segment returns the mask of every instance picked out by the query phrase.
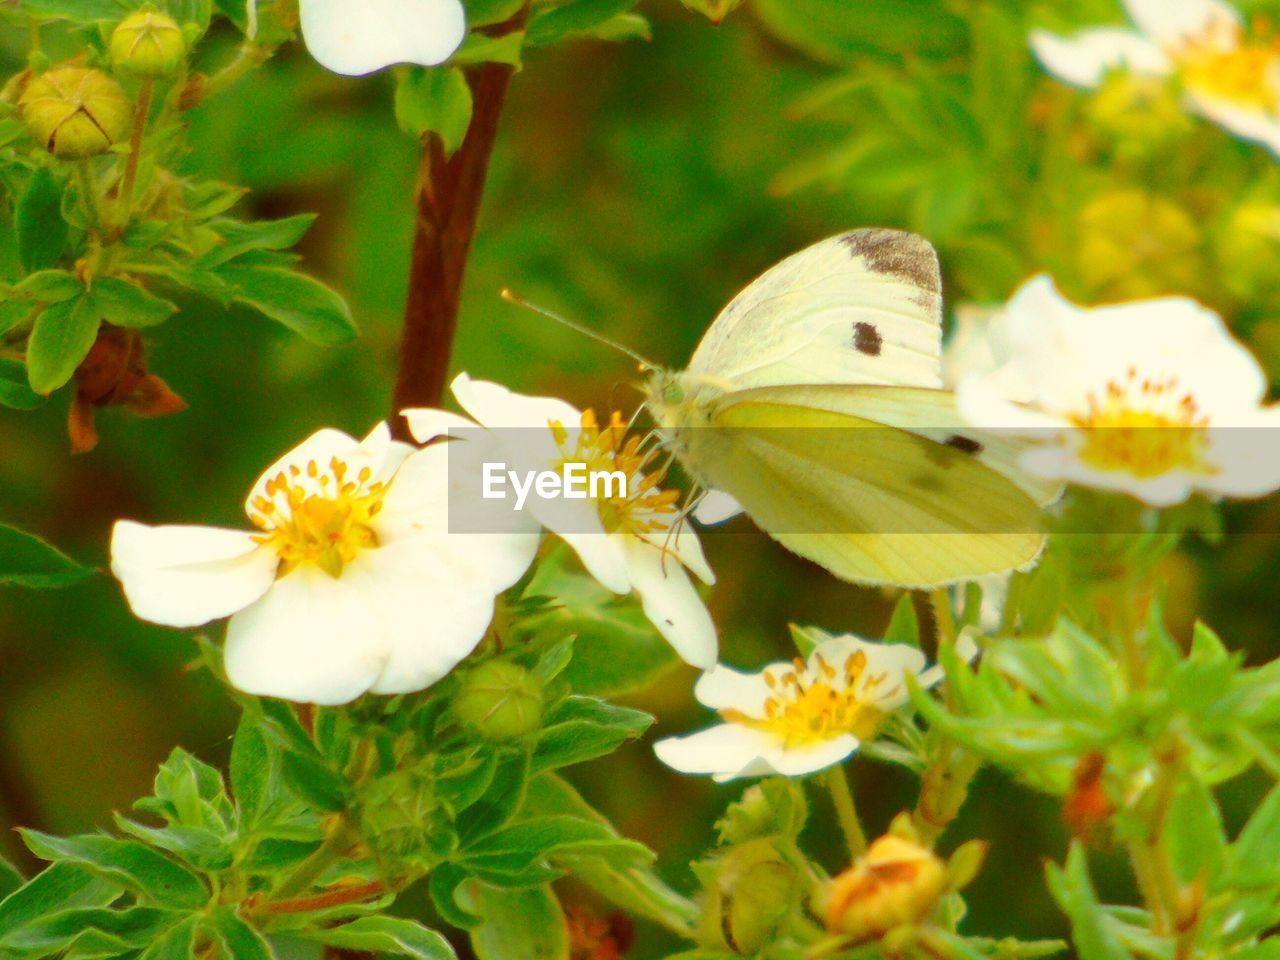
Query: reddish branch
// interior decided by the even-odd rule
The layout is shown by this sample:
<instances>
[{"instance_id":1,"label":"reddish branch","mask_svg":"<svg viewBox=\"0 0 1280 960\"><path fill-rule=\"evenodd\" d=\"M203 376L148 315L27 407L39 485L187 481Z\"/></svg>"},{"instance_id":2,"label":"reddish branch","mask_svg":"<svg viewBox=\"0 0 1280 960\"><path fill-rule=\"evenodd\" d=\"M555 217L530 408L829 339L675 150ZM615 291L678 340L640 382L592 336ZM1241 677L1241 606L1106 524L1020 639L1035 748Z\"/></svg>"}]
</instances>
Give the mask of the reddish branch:
<instances>
[{"instance_id":1,"label":"reddish branch","mask_svg":"<svg viewBox=\"0 0 1280 960\"><path fill-rule=\"evenodd\" d=\"M473 118L460 148L451 156L446 156L442 141L435 133L426 135L417 198L417 218L399 366L391 413L397 434L407 438L407 431L398 411L410 406L437 406L442 397L452 349L467 259L473 238L489 163L509 83L515 68L504 64L484 63L465 72L473 97ZM528 11L523 10L512 19L486 32L496 36L522 29Z\"/></svg>"}]
</instances>

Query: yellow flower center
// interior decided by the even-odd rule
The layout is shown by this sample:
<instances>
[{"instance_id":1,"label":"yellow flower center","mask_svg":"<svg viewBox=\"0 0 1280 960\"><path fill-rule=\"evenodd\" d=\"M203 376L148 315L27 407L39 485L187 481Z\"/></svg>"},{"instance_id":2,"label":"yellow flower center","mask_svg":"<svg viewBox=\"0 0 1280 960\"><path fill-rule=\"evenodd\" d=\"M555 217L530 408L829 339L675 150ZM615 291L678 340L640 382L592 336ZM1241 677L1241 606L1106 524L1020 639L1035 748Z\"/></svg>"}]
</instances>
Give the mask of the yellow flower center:
<instances>
[{"instance_id":1,"label":"yellow flower center","mask_svg":"<svg viewBox=\"0 0 1280 960\"><path fill-rule=\"evenodd\" d=\"M615 487L609 490L610 495L598 497L596 502L605 531L646 535L666 530L671 526L668 516L678 514L679 490L660 490L661 473L645 475L643 471L653 457L653 451L640 451L640 437L627 437L627 426L619 411L612 412L608 425L601 427L592 409L582 414L577 442L572 448L568 443L568 433L561 422L553 421L550 426L564 458L559 465L583 463L589 475L596 472L620 472L627 477L626 489L619 491Z\"/></svg>"},{"instance_id":2,"label":"yellow flower center","mask_svg":"<svg viewBox=\"0 0 1280 960\"><path fill-rule=\"evenodd\" d=\"M305 470L293 465L266 482L265 496L257 496L252 503L251 521L264 533L254 536L258 542L272 547L282 559L278 575L283 576L302 564L313 563L336 579L361 550L376 548L379 542L372 523L382 507L387 485L380 482L371 483L371 470L365 466L353 480L348 478L349 466L335 456L323 472L314 459L307 464Z\"/></svg>"},{"instance_id":3,"label":"yellow flower center","mask_svg":"<svg viewBox=\"0 0 1280 960\"><path fill-rule=\"evenodd\" d=\"M1098 470L1127 472L1139 478L1147 479L1180 469L1208 475L1217 471L1203 460L1207 445L1208 417L1201 414L1192 394L1179 389L1175 378L1159 381L1140 379L1135 368L1130 368L1124 381L1109 381L1101 396L1090 392L1085 412L1070 415L1071 422L1085 431L1084 445L1078 454L1082 462Z\"/></svg>"},{"instance_id":4,"label":"yellow flower center","mask_svg":"<svg viewBox=\"0 0 1280 960\"><path fill-rule=\"evenodd\" d=\"M1251 39L1244 37L1238 24L1218 20L1201 36L1187 42L1171 53L1178 66L1183 85L1193 93L1243 106L1273 111L1280 107L1280 38L1273 37L1268 23L1256 21Z\"/></svg>"},{"instance_id":5,"label":"yellow flower center","mask_svg":"<svg viewBox=\"0 0 1280 960\"><path fill-rule=\"evenodd\" d=\"M829 664L819 654L816 658L817 670L811 672L801 660L796 660L793 668L776 677L769 670L764 673L765 682L774 693L764 701L764 718L754 717L732 708L719 711L725 720L772 733L781 739L787 748L809 745L849 733L861 740L869 739L876 731L885 715L870 695L888 679L885 673L865 677L867 658L865 652L857 651L848 657L841 668ZM881 692L884 697L894 691Z\"/></svg>"}]
</instances>

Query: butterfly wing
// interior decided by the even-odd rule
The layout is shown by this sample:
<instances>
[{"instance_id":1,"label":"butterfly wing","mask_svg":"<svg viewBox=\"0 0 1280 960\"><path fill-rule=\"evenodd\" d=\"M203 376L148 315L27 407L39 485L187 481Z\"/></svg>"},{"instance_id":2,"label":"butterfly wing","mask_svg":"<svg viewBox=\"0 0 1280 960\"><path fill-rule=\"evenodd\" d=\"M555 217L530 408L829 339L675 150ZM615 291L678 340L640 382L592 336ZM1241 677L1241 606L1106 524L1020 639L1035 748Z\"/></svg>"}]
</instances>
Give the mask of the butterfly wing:
<instances>
[{"instance_id":1,"label":"butterfly wing","mask_svg":"<svg viewBox=\"0 0 1280 960\"><path fill-rule=\"evenodd\" d=\"M766 532L788 548L852 582L925 588L1028 567L1035 562L1044 544L1037 503L1010 480L963 451L896 428L851 415L766 399L770 390L756 390L749 399L729 394L712 412L712 427L683 436L687 463L708 485L728 491Z\"/></svg>"},{"instance_id":2,"label":"butterfly wing","mask_svg":"<svg viewBox=\"0 0 1280 960\"><path fill-rule=\"evenodd\" d=\"M1042 506L1055 501L1061 494L1062 484L1030 476L1019 468L1021 454L1035 445L1031 441L1002 432L976 429L968 425L959 414L954 394L946 390L886 385L794 385L735 392L731 398L736 402L762 401L843 414L912 433L970 456L1012 481Z\"/></svg>"},{"instance_id":3,"label":"butterfly wing","mask_svg":"<svg viewBox=\"0 0 1280 960\"><path fill-rule=\"evenodd\" d=\"M692 358L687 372L731 384L736 389L783 384L859 383L941 387L941 279L936 253L924 238L897 230L873 228L848 232L814 244L775 265L734 298L711 325Z\"/></svg>"}]
</instances>

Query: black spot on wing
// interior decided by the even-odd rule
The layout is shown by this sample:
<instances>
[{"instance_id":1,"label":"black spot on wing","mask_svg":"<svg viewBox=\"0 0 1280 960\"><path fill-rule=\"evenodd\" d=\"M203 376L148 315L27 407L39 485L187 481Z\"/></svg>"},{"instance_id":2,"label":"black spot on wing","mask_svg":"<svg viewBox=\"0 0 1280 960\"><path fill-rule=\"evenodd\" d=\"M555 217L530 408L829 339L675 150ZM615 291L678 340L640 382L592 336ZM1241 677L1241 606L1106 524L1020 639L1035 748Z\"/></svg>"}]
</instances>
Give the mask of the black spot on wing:
<instances>
[{"instance_id":1,"label":"black spot on wing","mask_svg":"<svg viewBox=\"0 0 1280 960\"><path fill-rule=\"evenodd\" d=\"M967 454L974 455L981 453L984 449L983 444L978 441L971 438L959 435L952 435L944 441L945 445L953 448Z\"/></svg>"},{"instance_id":2,"label":"black spot on wing","mask_svg":"<svg viewBox=\"0 0 1280 960\"><path fill-rule=\"evenodd\" d=\"M870 356L880 356L883 345L883 340L878 330L873 324L866 322L855 322L853 329L853 346L857 351Z\"/></svg>"},{"instance_id":3,"label":"black spot on wing","mask_svg":"<svg viewBox=\"0 0 1280 960\"><path fill-rule=\"evenodd\" d=\"M936 253L931 245L923 237L903 231L881 228L867 228L850 232L840 238L849 249L853 257L861 257L872 272L895 276L935 295L941 296L940 270Z\"/></svg>"}]
</instances>

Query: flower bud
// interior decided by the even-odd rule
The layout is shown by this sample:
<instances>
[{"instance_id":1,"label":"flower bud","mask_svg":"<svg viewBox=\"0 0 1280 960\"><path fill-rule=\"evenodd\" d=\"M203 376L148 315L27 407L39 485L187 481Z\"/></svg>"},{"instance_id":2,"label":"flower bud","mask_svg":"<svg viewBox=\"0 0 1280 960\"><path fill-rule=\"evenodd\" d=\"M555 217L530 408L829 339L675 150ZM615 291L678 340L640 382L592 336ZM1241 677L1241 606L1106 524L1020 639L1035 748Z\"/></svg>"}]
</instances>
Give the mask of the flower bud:
<instances>
[{"instance_id":1,"label":"flower bud","mask_svg":"<svg viewBox=\"0 0 1280 960\"><path fill-rule=\"evenodd\" d=\"M449 836L449 831L444 828L447 817L436 796L432 780L427 770L409 767L382 776L361 787L357 807L361 835L380 854L400 860L410 860L425 865L433 865L449 853L448 849L433 849L432 845Z\"/></svg>"},{"instance_id":2,"label":"flower bud","mask_svg":"<svg viewBox=\"0 0 1280 960\"><path fill-rule=\"evenodd\" d=\"M834 879L828 894L826 910L826 925L831 932L846 935L859 942L877 939L897 927L917 923L930 913L949 885L947 868L931 850L902 837L890 834L876 840L857 864Z\"/></svg>"},{"instance_id":3,"label":"flower bud","mask_svg":"<svg viewBox=\"0 0 1280 960\"><path fill-rule=\"evenodd\" d=\"M715 863L717 868L711 882L700 928L702 938L708 946L723 947L742 955L756 954L776 936L786 919L797 907L800 891L798 870L782 856L770 840L760 839L730 849Z\"/></svg>"},{"instance_id":4,"label":"flower bud","mask_svg":"<svg viewBox=\"0 0 1280 960\"><path fill-rule=\"evenodd\" d=\"M77 66L62 66L30 79L19 100L20 115L29 133L58 158L78 159L100 155L128 135L132 112L132 103L118 83L103 71Z\"/></svg>"},{"instance_id":5,"label":"flower bud","mask_svg":"<svg viewBox=\"0 0 1280 960\"><path fill-rule=\"evenodd\" d=\"M778 835L795 839L803 828L808 816L808 807L801 785L789 778L775 777L763 781L748 788L737 802L731 805L717 825L721 844L741 844L757 838Z\"/></svg>"},{"instance_id":6,"label":"flower bud","mask_svg":"<svg viewBox=\"0 0 1280 960\"><path fill-rule=\"evenodd\" d=\"M115 28L110 41L111 60L117 70L130 75L145 78L157 78L173 75L187 55L187 44L181 28L173 19L164 14L151 11L141 11L126 18Z\"/></svg>"},{"instance_id":7,"label":"flower bud","mask_svg":"<svg viewBox=\"0 0 1280 960\"><path fill-rule=\"evenodd\" d=\"M538 680L525 668L505 660L489 660L467 673L453 704L454 713L462 723L489 739L498 740L516 739L537 729L540 725L543 702L542 690Z\"/></svg>"}]
</instances>

